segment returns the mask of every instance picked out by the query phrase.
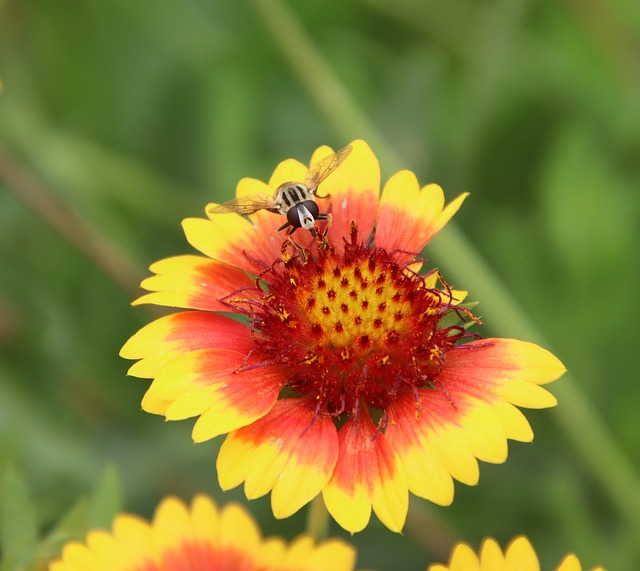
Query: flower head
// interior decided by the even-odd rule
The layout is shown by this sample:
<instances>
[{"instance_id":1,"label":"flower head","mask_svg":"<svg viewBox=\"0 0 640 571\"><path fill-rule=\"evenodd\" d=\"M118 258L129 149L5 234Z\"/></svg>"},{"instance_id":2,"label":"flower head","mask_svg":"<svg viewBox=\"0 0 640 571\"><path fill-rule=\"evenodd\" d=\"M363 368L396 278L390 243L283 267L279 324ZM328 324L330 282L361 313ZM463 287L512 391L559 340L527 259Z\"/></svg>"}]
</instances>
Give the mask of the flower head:
<instances>
[{"instance_id":1,"label":"flower head","mask_svg":"<svg viewBox=\"0 0 640 571\"><path fill-rule=\"evenodd\" d=\"M512 540L505 550L504 554L495 540L491 538L486 538L481 545L479 557L468 545L463 543L457 544L454 548L448 565L434 564L429 567L427 571L540 571L538 559L534 550L528 539L522 535ZM580 563L575 554L567 554L555 571L583 571ZM596 567L591 571L604 571L603 567Z\"/></svg>"},{"instance_id":2,"label":"flower head","mask_svg":"<svg viewBox=\"0 0 640 571\"><path fill-rule=\"evenodd\" d=\"M473 486L479 479L478 459L499 464L507 458L507 438L527 442L534 438L528 422L516 406L535 408L554 406L555 398L540 386L559 377L565 369L553 355L534 344L508 339L481 339L467 329L476 319L462 304L465 293L451 289L435 270L421 274L420 251L455 213L467 195L462 195L445 207L442 189L433 183L421 189L414 174L404 170L390 178L379 197L380 175L376 157L364 141L354 141L351 154L322 184L317 199L320 211L332 216L313 233L299 229L292 249L278 230L284 217L261 209L247 219L237 214L216 214L218 206L209 207L210 219L186 219L183 224L188 241L205 256L178 256L151 265L155 275L141 284L150 292L137 301L188 309L153 322L133 336L120 352L124 357L139 360L128 373L154 379L142 402L144 410L175 420L198 416L192 435L197 442L227 433L217 461L219 482L224 490L244 483L247 498L256 498L270 492L275 517L288 517L320 493L336 522L353 533L366 527L372 510L389 529L401 531L406 517L409 491L444 506L453 502L453 478ZM303 181L308 167L292 159L279 164L268 184L252 179L241 179L237 190L238 202L247 203L246 196L270 196L286 181ZM311 165L332 153L324 146L313 155Z\"/></svg>"},{"instance_id":3,"label":"flower head","mask_svg":"<svg viewBox=\"0 0 640 571\"><path fill-rule=\"evenodd\" d=\"M355 564L355 549L340 540L328 540L316 546L309 536L301 536L288 545L279 537L263 539L255 521L244 508L236 504L228 504L220 510L209 496L195 496L190 508L176 497L167 497L158 505L152 523L133 515L121 514L115 518L111 533L100 530L91 531L84 542L71 542L64 546L61 559L51 564L48 571L293 571L322 571L328 569L339 571L352 571Z\"/></svg>"}]
</instances>

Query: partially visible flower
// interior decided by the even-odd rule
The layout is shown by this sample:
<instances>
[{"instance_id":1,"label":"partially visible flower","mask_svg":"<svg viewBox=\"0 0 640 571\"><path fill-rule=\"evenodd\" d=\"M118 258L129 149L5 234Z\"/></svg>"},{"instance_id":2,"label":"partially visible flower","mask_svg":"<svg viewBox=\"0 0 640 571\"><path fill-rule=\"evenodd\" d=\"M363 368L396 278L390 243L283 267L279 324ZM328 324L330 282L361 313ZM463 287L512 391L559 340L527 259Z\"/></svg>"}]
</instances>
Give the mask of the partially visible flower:
<instances>
[{"instance_id":1,"label":"partially visible flower","mask_svg":"<svg viewBox=\"0 0 640 571\"><path fill-rule=\"evenodd\" d=\"M467 544L459 543L454 548L448 565L436 564L429 566L428 571L541 571L537 556L529 540L524 536L519 536L512 540L503 554L498 543L493 538L486 538L482 543L479 556ZM568 554L563 559L555 571L583 571L580 562L574 554ZM603 567L597 566L591 571L604 571Z\"/></svg>"},{"instance_id":2,"label":"partially visible flower","mask_svg":"<svg viewBox=\"0 0 640 571\"><path fill-rule=\"evenodd\" d=\"M188 219L182 222L188 241L204 255L173 256L150 266L155 274L141 285L150 292L136 301L189 309L154 321L132 337L121 350L122 357L139 360L128 371L133 376L154 379L142 402L144 410L175 420L198 417L192 435L197 443L227 433L217 459L219 485L226 490L242 484L249 500L271 492L272 509L277 518L290 516L320 493L334 520L351 533L364 529L373 511L389 529L400 532L406 519L409 492L444 506L454 501L454 479L473 486L479 479L478 459L499 464L507 459L507 439L530 442L534 433L518 407L542 408L556 405L555 397L540 386L561 377L565 369L559 360L538 345L511 339L481 339L467 328L476 319L462 304L466 292L452 290L435 270L419 273L423 262L418 253L445 225L465 199L464 193L446 206L442 189L434 183L421 188L414 174L404 170L391 177L380 194L380 171L377 159L364 141L353 141L351 154L321 185L318 202L321 213L332 213L332 225L323 225L314 233L299 229L294 238L302 250L300 255L283 255L282 216L262 209L245 217L235 214L212 214L209 219ZM288 181L303 181L308 167L292 159L279 164L268 183L242 178L236 191L238 203L253 205ZM313 165L332 153L324 146L311 157Z\"/></svg>"},{"instance_id":3,"label":"partially visible flower","mask_svg":"<svg viewBox=\"0 0 640 571\"><path fill-rule=\"evenodd\" d=\"M199 494L193 500L190 508L176 497L167 497L158 505L152 523L134 515L120 514L114 520L111 532L97 530L89 532L85 542L72 542L65 545L60 559L49 566L49 571L326 571L352 571L355 564L355 549L341 540L329 540L316 545L309 536L301 536L289 544L279 537L263 539L256 523L250 514L239 504L228 504L220 510L211 498Z\"/></svg>"}]
</instances>

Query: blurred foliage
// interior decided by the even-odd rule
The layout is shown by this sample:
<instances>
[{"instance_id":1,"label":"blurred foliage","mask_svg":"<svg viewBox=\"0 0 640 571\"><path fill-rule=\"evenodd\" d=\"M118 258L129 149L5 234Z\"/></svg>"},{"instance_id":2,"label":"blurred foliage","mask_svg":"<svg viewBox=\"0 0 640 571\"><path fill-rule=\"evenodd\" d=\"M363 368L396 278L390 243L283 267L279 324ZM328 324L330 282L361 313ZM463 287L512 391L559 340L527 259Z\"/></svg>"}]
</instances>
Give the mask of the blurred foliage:
<instances>
[{"instance_id":1,"label":"blurred foliage","mask_svg":"<svg viewBox=\"0 0 640 571\"><path fill-rule=\"evenodd\" d=\"M52 0L1 0L0 5L0 229L0 467L5 466L2 513L23 522L17 533L2 524L5 569L21 567L10 548L54 532L66 512L75 536L85 533L81 522L103 524L118 504L115 479L105 485L90 517L76 516L69 506L91 493L108 463L121 475L126 509L148 516L166 492L189 497L202 490L224 501L243 498L241 489L222 495L215 480L215 457L220 441L191 446L189 422L168 424L139 410L146 382L127 378L118 350L131 333L154 317L148 309L129 307L146 267L156 259L190 251L178 225L182 217L200 215L207 201L231 198L237 180L245 175L266 179L277 162L289 156L305 161L320 143L337 147L364 134L331 113L338 93L309 88L318 77L316 66L267 24L264 1L74 1L63 6ZM502 0L289 2L285 11L327 62L328 68L370 126L422 180L441 183L449 199L466 190L473 193L456 219L485 264L499 277L568 368L630 466L639 469L637 410L640 398L638 337L627 298L640 288L640 191L640 4L619 0L548 1ZM457 486L454 506L441 509L416 500L405 538L390 533L377 522L353 538L359 550L359 566L398 571L420 569L443 556L449 546L432 541L448 533L477 545L485 534L505 542L519 533L528 534L548 569L567 551L576 551L585 566L604 563L610 571L638 569L639 527L626 527L602 490L607 483L588 470L560 427L561 401L556 413L527 411L537 436L534 446L512 443L506 466L483 465L479 487ZM305 524L303 512L286 521L273 521L266 498L248 504L267 534L297 535ZM455 251L427 253L445 270L457 264ZM384 179L399 165L382 164ZM492 319L479 301L490 334ZM474 293L473 282L454 285ZM494 334L516 336L503 328Z\"/></svg>"}]
</instances>

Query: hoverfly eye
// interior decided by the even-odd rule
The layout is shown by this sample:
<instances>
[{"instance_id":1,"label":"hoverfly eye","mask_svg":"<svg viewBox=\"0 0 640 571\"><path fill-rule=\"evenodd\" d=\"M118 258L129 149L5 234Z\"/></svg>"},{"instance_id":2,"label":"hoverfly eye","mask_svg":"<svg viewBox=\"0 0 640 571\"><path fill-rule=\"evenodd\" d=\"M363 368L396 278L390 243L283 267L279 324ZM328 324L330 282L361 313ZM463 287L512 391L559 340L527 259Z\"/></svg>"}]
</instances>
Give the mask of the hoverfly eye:
<instances>
[{"instance_id":1,"label":"hoverfly eye","mask_svg":"<svg viewBox=\"0 0 640 571\"><path fill-rule=\"evenodd\" d=\"M302 203L306 208L311 216L314 220L318 218L319 214L319 207L317 203L315 201L311 200L307 200Z\"/></svg>"},{"instance_id":2,"label":"hoverfly eye","mask_svg":"<svg viewBox=\"0 0 640 571\"><path fill-rule=\"evenodd\" d=\"M288 210L286 214L287 219L290 225L295 228L300 228L302 225L301 221L301 217L297 207L293 207Z\"/></svg>"}]
</instances>

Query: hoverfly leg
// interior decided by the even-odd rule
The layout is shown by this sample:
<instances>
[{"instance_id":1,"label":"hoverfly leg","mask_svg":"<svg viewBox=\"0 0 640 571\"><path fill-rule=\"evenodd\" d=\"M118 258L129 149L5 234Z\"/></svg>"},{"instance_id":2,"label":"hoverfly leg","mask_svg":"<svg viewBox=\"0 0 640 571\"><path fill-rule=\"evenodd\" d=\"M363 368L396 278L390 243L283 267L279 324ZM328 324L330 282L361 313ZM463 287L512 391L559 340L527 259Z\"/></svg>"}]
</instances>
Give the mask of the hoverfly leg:
<instances>
[{"instance_id":1,"label":"hoverfly leg","mask_svg":"<svg viewBox=\"0 0 640 571\"><path fill-rule=\"evenodd\" d=\"M332 213L328 212L330 213L322 213L317 216L317 220L326 220L327 222L325 226L325 228L322 234L323 238L327 236L328 232L332 225L332 222L333 218Z\"/></svg>"},{"instance_id":2,"label":"hoverfly leg","mask_svg":"<svg viewBox=\"0 0 640 571\"><path fill-rule=\"evenodd\" d=\"M290 261L292 257L287 250L287 246L289 245L290 241L289 239L282 242L281 247L281 257L283 262L286 263ZM276 235L283 230L291 226L289 222L287 222L275 230ZM292 227L287 233L288 237L293 228Z\"/></svg>"},{"instance_id":3,"label":"hoverfly leg","mask_svg":"<svg viewBox=\"0 0 640 571\"><path fill-rule=\"evenodd\" d=\"M306 253L303 247L299 244L292 238L292 234L297 230L297 227L294 227L288 222L279 227L275 232L277 233L288 228L287 235L287 240L283 241L281 247L281 253L282 259L285 263L289 262L292 258L291 254L287 250L287 246L290 245L294 248L294 252L297 249L301 256L304 262L306 263L307 259Z\"/></svg>"},{"instance_id":4,"label":"hoverfly leg","mask_svg":"<svg viewBox=\"0 0 640 571\"><path fill-rule=\"evenodd\" d=\"M296 227L292 227L287 233L287 238L289 243L296 249L297 249L305 265L307 261L307 254L305 249L292 238L292 234L298 229Z\"/></svg>"},{"instance_id":5,"label":"hoverfly leg","mask_svg":"<svg viewBox=\"0 0 640 571\"><path fill-rule=\"evenodd\" d=\"M331 213L327 213L325 214L319 214L316 220L326 220L326 223L324 229L320 235L319 233L319 244L321 248L326 248L330 245L327 239L328 233L332 225L332 221L333 217Z\"/></svg>"}]
</instances>

